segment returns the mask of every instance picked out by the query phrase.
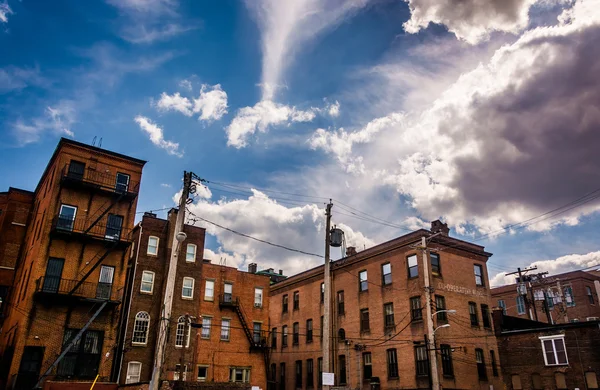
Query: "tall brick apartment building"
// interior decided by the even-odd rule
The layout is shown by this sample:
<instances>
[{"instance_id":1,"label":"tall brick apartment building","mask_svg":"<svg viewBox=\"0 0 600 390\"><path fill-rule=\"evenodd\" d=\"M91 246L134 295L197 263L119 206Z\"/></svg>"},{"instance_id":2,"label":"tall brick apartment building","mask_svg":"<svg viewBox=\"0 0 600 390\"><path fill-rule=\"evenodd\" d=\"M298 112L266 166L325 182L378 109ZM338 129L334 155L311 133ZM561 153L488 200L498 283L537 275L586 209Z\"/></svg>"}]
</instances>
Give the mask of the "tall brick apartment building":
<instances>
[{"instance_id":1,"label":"tall brick apartment building","mask_svg":"<svg viewBox=\"0 0 600 390\"><path fill-rule=\"evenodd\" d=\"M15 269L13 285L8 301L9 306L0 336L0 344L3 364L2 381L8 388L29 389L35 385L40 375L52 367L46 379L59 379L92 381L99 373L101 382L110 379L118 329L114 324L118 319L126 272L127 260L125 254L130 243L139 186L144 161L63 138L59 143L35 189L31 211L25 223L22 218L15 221L25 225L25 236ZM66 352L61 360L56 362L61 352Z\"/></svg>"},{"instance_id":2,"label":"tall brick apartment building","mask_svg":"<svg viewBox=\"0 0 600 390\"><path fill-rule=\"evenodd\" d=\"M430 231L422 229L357 253L349 250L347 257L332 263L332 283L333 315L332 334L333 356L331 360L337 386L370 389L370 383L379 383L381 389L410 388L429 388L429 367L424 339L426 328L424 323L426 299L424 288L423 255L413 246L420 243L422 237L431 237L433 233L442 232L428 241L432 292L432 313L441 310L456 310L456 314L442 313L435 315L434 326L451 325L437 330L435 336L440 383L446 389L479 389L502 388L496 339L493 332L490 308L492 303L489 287L486 263L491 254L481 246L449 237L447 226L435 220ZM269 371L273 389L311 389L321 387L322 357L321 335L323 312L323 265L271 285L270 308L272 353Z\"/></svg>"},{"instance_id":3,"label":"tall brick apartment building","mask_svg":"<svg viewBox=\"0 0 600 390\"><path fill-rule=\"evenodd\" d=\"M600 319L600 276L590 272L575 271L551 276L527 282L531 285L528 289L528 296L518 295L516 283L491 289L494 305L503 308L506 315L534 320L549 323L564 323Z\"/></svg>"},{"instance_id":4,"label":"tall brick apartment building","mask_svg":"<svg viewBox=\"0 0 600 390\"><path fill-rule=\"evenodd\" d=\"M193 380L211 382L228 382L245 383L267 389L267 375L266 371L271 355L268 340L270 304L269 300L270 288L270 273L256 273L256 264L251 264L247 273L234 268L205 261L203 266L202 285L199 305L202 327L197 334L193 334L198 340L197 358L194 364L195 370ZM276 276L282 278L281 273Z\"/></svg>"},{"instance_id":5,"label":"tall brick apartment building","mask_svg":"<svg viewBox=\"0 0 600 390\"><path fill-rule=\"evenodd\" d=\"M129 255L128 287L124 304L124 311L120 327L126 330L120 343L120 384L147 383L151 380L156 349L157 333L162 315L167 276L173 243L174 230L178 209L171 209L166 220L158 218L153 213L145 213L141 222L133 229L133 242ZM178 248L179 253L172 310L172 320L166 345L161 379L177 379L181 361L188 370L192 370L196 354L197 341L195 336L196 330L186 324L186 314L190 315L190 321L196 322L197 318L201 281L205 232L203 228L185 225L186 240Z\"/></svg>"}]
</instances>

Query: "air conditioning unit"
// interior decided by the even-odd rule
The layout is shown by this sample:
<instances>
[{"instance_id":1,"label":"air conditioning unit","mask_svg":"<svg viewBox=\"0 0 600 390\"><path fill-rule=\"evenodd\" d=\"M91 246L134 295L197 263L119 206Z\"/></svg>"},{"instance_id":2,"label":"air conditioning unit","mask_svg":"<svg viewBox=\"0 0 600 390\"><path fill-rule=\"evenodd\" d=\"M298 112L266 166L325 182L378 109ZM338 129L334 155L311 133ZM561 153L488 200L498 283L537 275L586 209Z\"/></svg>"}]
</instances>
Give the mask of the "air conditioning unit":
<instances>
[{"instance_id":1,"label":"air conditioning unit","mask_svg":"<svg viewBox=\"0 0 600 390\"><path fill-rule=\"evenodd\" d=\"M259 308L263 307L262 306L262 304L260 303L254 303L254 307Z\"/></svg>"},{"instance_id":2,"label":"air conditioning unit","mask_svg":"<svg viewBox=\"0 0 600 390\"><path fill-rule=\"evenodd\" d=\"M600 319L599 317L587 317L586 320L589 321L599 321Z\"/></svg>"}]
</instances>

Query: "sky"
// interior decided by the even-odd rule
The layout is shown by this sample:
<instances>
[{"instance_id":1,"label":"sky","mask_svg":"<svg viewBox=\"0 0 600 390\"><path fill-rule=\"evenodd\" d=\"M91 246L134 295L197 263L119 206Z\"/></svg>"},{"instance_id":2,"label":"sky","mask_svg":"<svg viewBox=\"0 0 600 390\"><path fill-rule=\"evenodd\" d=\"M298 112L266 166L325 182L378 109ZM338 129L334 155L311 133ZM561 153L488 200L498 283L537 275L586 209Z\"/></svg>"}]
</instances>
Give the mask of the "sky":
<instances>
[{"instance_id":1,"label":"sky","mask_svg":"<svg viewBox=\"0 0 600 390\"><path fill-rule=\"evenodd\" d=\"M137 211L157 210L160 217L177 202L184 171L192 171L205 181L197 183L187 222L207 228L206 258L244 269L253 261L262 269L272 267L291 275L322 263L324 250L325 204L332 198L332 223L343 230L346 244L364 250L441 219L450 225L452 236L479 244L494 254L488 262L489 277L494 285L515 281L503 273L536 264L539 270L554 273L600 265L600 77L600 0L127 0L0 0L0 190L15 187L33 190L61 136L146 160ZM230 230L299 251L290 251L242 236ZM341 249L333 248L332 259L341 258Z\"/></svg>"}]
</instances>

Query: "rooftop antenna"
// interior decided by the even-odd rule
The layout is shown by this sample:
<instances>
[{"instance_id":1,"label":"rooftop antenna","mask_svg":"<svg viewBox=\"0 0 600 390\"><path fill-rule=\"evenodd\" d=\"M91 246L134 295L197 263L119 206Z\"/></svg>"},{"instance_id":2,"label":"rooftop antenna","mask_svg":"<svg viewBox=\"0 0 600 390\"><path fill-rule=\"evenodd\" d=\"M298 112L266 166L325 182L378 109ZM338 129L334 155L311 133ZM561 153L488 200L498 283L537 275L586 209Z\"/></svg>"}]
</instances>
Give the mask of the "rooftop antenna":
<instances>
[{"instance_id":1,"label":"rooftop antenna","mask_svg":"<svg viewBox=\"0 0 600 390\"><path fill-rule=\"evenodd\" d=\"M97 137L98 136L94 136L92 143L92 146L95 146L96 141Z\"/></svg>"},{"instance_id":2,"label":"rooftop antenna","mask_svg":"<svg viewBox=\"0 0 600 390\"><path fill-rule=\"evenodd\" d=\"M101 148L102 146L102 136L99 141L99 143L98 147Z\"/></svg>"}]
</instances>

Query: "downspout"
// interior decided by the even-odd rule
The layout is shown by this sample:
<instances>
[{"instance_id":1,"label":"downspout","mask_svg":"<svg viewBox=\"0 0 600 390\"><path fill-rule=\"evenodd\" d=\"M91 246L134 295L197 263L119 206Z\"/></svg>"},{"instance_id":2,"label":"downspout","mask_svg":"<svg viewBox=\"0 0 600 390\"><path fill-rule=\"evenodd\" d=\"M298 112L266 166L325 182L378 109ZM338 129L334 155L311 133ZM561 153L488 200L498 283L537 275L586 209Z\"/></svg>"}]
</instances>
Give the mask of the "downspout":
<instances>
[{"instance_id":1,"label":"downspout","mask_svg":"<svg viewBox=\"0 0 600 390\"><path fill-rule=\"evenodd\" d=\"M125 349L125 342L127 333L128 323L133 296L134 286L133 286L135 279L140 248L141 246L141 240L143 229L142 222L139 222L138 226L140 228L138 241L136 251L135 260L132 265L131 278L130 293L128 305L126 312L125 321L122 340L118 358L119 362L117 366L118 370L116 383L119 384L120 382L120 377L122 369L122 365L124 357Z\"/></svg>"}]
</instances>

